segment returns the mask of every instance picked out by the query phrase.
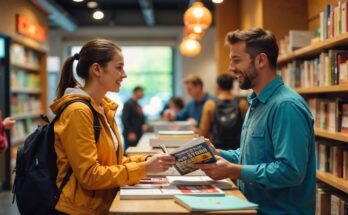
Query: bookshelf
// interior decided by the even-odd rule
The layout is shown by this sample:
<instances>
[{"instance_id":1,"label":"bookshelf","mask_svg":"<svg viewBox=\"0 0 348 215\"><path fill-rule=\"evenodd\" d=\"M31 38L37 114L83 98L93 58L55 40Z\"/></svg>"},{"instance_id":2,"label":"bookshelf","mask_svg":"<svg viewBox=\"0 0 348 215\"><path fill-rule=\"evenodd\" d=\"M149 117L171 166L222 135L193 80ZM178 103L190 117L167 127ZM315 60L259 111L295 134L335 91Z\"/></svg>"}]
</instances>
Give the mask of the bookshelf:
<instances>
[{"instance_id":1,"label":"bookshelf","mask_svg":"<svg viewBox=\"0 0 348 215\"><path fill-rule=\"evenodd\" d=\"M10 88L9 93L9 106L10 114L16 121L16 125L11 129L10 148L11 160L10 158L11 167L11 171L14 167L18 147L22 146L27 136L35 130L38 124L40 124L40 114L46 114L47 102L47 81L46 60L47 56L45 51L33 48L21 42L12 39L9 43L9 84Z\"/></svg>"},{"instance_id":2,"label":"bookshelf","mask_svg":"<svg viewBox=\"0 0 348 215\"><path fill-rule=\"evenodd\" d=\"M329 173L324 172L320 171L317 171L317 179L330 185L346 193L348 193L348 181L344 179L340 178L337 177Z\"/></svg>"},{"instance_id":3,"label":"bookshelf","mask_svg":"<svg viewBox=\"0 0 348 215\"><path fill-rule=\"evenodd\" d=\"M348 31L343 33L330 38L320 41L314 43L278 57L278 65L282 74L284 66L290 76L285 73L284 79L289 81L289 85L293 87L295 91L304 97L308 102L315 120L315 132L317 147L319 147L319 141L324 141L330 149L330 168L323 170L322 163L317 164L319 169L324 171L318 170L316 176L319 181L343 192L348 194L348 181L346 176L337 175L337 168L348 168L344 162L339 166L340 159L344 160L345 158L337 158L337 150L347 151L348 143L348 134L328 131L337 129L337 116L338 98L348 99L348 85L345 85L338 79L341 63L346 61L340 61L339 58L346 54L333 51L330 54L330 50L344 49L347 50L348 40ZM328 1L308 1L309 5L309 10L308 18L316 16L317 20L312 22L309 18L309 29L313 30L317 29L320 22L319 17L319 13L326 9L326 4L333 3ZM322 128L322 112L324 112L325 123L327 127L327 130ZM333 113L332 110L331 102L333 102L335 109ZM317 154L322 153L319 148L315 150ZM331 62L327 64L327 57ZM331 124L336 124L333 129ZM335 120L331 120L332 115ZM317 2L318 5L314 6Z\"/></svg>"},{"instance_id":4,"label":"bookshelf","mask_svg":"<svg viewBox=\"0 0 348 215\"><path fill-rule=\"evenodd\" d=\"M327 49L339 46L347 45L348 43L348 32L347 32L339 35L339 36L322 41L318 42L302 48L296 50L290 53L278 57L278 64L282 64L287 63L293 60L300 58L316 55L320 54L323 51Z\"/></svg>"}]
</instances>

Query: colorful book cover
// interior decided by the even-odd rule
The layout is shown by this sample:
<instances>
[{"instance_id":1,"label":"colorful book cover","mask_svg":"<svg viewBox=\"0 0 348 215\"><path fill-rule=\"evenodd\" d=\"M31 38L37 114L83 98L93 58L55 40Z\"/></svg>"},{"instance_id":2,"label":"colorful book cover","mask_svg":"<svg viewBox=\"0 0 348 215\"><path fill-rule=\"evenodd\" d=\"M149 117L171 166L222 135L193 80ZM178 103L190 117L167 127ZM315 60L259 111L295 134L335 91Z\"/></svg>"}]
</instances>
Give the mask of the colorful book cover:
<instances>
[{"instance_id":1,"label":"colorful book cover","mask_svg":"<svg viewBox=\"0 0 348 215\"><path fill-rule=\"evenodd\" d=\"M252 203L233 196L191 196L179 195L175 195L174 200L175 198L175 202L181 205L186 208L190 211L212 211L233 210L246 210L257 209L257 204Z\"/></svg>"},{"instance_id":2,"label":"colorful book cover","mask_svg":"<svg viewBox=\"0 0 348 215\"><path fill-rule=\"evenodd\" d=\"M200 137L196 139L195 139L184 145L178 148L170 154L176 158L177 162L174 166L178 171L181 175L184 175L194 171L198 169L192 167L193 164L204 163L211 163L216 162L216 159L213 153L206 142L205 143L204 137Z\"/></svg>"}]
</instances>

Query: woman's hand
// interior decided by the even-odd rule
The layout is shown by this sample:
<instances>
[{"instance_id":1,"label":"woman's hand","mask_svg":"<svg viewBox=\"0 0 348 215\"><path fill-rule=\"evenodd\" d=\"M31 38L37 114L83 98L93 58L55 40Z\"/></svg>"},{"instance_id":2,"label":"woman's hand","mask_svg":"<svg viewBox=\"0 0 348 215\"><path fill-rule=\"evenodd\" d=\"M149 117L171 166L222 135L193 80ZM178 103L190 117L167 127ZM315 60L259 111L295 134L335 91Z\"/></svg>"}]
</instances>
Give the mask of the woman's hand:
<instances>
[{"instance_id":1,"label":"woman's hand","mask_svg":"<svg viewBox=\"0 0 348 215\"><path fill-rule=\"evenodd\" d=\"M148 158L145 162L145 167L147 171L148 172L153 173L157 173L162 172L167 170L171 167L176 163L175 157L172 156L167 154L157 154L153 156Z\"/></svg>"}]
</instances>

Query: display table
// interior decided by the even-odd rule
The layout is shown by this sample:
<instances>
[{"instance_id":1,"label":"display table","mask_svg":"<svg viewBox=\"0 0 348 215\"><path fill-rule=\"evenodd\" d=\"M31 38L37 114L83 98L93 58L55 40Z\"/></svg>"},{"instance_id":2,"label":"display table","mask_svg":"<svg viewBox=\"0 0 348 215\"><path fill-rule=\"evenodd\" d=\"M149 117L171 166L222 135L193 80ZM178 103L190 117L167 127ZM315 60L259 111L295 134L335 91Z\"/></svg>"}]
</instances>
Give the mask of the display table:
<instances>
[{"instance_id":1,"label":"display table","mask_svg":"<svg viewBox=\"0 0 348 215\"><path fill-rule=\"evenodd\" d=\"M152 214L161 215L168 214L173 215L186 214L191 213L186 209L178 204L174 202L174 199L152 200L120 200L120 194L118 193L113 202L109 210L110 214L121 215ZM256 210L236 210L234 211L215 211L203 213L206 214L257 214ZM232 195L240 198L245 199L242 193L238 190L225 190L226 195ZM201 212L194 212L194 214L204 214Z\"/></svg>"}]
</instances>

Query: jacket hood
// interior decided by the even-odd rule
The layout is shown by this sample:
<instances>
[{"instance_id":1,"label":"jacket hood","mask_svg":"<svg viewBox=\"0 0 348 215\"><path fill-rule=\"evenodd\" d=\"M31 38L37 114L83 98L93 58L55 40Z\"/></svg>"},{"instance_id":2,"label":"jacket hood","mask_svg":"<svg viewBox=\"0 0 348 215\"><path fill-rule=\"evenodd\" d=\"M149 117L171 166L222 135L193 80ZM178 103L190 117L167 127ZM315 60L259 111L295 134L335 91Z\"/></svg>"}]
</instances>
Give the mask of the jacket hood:
<instances>
[{"instance_id":1,"label":"jacket hood","mask_svg":"<svg viewBox=\"0 0 348 215\"><path fill-rule=\"evenodd\" d=\"M89 94L80 88L67 88L65 91L64 96L58 99L55 99L53 103L50 106L50 108L55 115L59 110L65 103L74 99L85 99L91 102L91 104L96 111L101 114L102 114L100 110L99 106L89 95ZM116 110L118 106L115 102L112 101L108 98L104 96L102 100L102 106L110 110L116 111Z\"/></svg>"}]
</instances>

